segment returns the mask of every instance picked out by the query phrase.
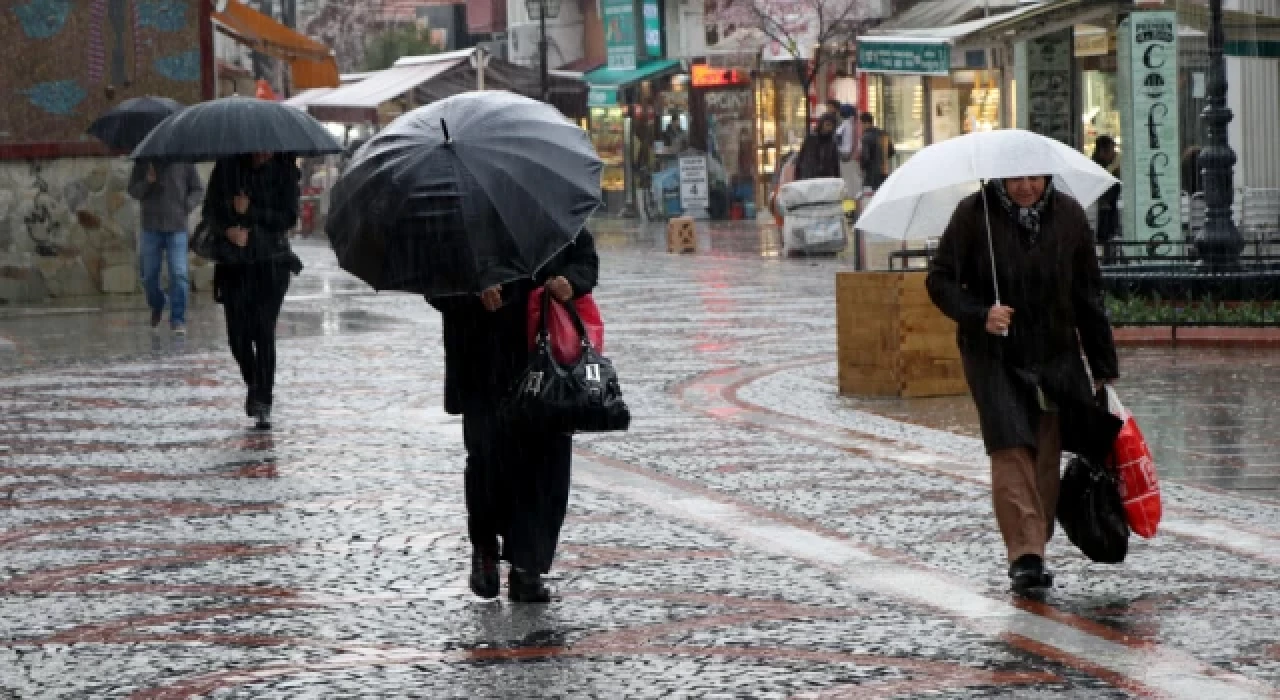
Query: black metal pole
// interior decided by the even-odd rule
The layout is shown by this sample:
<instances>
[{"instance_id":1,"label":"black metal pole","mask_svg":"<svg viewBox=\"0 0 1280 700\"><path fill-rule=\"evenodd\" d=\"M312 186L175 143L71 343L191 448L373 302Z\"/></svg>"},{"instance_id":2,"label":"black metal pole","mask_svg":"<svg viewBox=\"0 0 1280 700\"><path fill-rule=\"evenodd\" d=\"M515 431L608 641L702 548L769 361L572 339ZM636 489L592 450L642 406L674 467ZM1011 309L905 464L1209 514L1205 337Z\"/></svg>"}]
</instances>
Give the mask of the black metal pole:
<instances>
[{"instance_id":1,"label":"black metal pole","mask_svg":"<svg viewBox=\"0 0 1280 700\"><path fill-rule=\"evenodd\" d=\"M1238 157L1229 144L1227 128L1233 117L1226 100L1228 89L1224 52L1225 35L1223 29L1222 0L1210 0L1210 27L1208 37L1208 46L1210 62L1207 89L1208 104L1200 116L1205 127L1207 146L1200 152L1198 165L1201 169L1206 209L1206 218L1203 230L1196 236L1195 246L1202 263L1209 267L1217 269L1234 267L1245 243L1231 215L1234 196L1233 169Z\"/></svg>"},{"instance_id":2,"label":"black metal pole","mask_svg":"<svg viewBox=\"0 0 1280 700\"><path fill-rule=\"evenodd\" d=\"M549 95L550 91L549 80L548 51L548 43L546 22L547 10L547 0L539 0L540 11L539 16L540 39L539 41L541 98L543 102L549 102Z\"/></svg>"}]
</instances>

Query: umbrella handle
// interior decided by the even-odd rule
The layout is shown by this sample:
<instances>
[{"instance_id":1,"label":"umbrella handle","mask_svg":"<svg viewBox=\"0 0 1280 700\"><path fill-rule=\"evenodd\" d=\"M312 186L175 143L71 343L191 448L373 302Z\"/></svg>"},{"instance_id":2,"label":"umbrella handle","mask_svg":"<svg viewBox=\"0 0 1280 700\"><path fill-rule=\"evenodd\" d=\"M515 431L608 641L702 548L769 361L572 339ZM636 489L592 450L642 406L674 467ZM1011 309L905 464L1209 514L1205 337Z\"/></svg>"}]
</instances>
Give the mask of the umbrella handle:
<instances>
[{"instance_id":1,"label":"umbrella handle","mask_svg":"<svg viewBox=\"0 0 1280 700\"><path fill-rule=\"evenodd\" d=\"M995 296L995 306L1001 306L1000 292L998 278L997 268L994 255L994 246L990 220L988 200L986 192L986 181L980 181L980 191L983 202L987 241L993 279L993 284ZM1006 329L999 335L1008 337L1008 330Z\"/></svg>"}]
</instances>

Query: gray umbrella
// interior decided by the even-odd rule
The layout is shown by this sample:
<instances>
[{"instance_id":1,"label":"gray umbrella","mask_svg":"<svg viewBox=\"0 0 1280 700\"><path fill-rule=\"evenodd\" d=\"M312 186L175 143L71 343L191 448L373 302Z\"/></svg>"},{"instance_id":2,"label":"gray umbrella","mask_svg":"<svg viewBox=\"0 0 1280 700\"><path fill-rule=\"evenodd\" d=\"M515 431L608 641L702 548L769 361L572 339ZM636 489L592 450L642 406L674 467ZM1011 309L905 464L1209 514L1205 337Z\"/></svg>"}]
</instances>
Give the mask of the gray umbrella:
<instances>
[{"instance_id":1,"label":"gray umbrella","mask_svg":"<svg viewBox=\"0 0 1280 700\"><path fill-rule=\"evenodd\" d=\"M86 131L114 149L128 151L135 149L154 128L170 116L184 108L182 104L169 98L152 96L145 96L124 101L101 116L90 125Z\"/></svg>"},{"instance_id":2,"label":"gray umbrella","mask_svg":"<svg viewBox=\"0 0 1280 700\"><path fill-rule=\"evenodd\" d=\"M464 93L418 109L400 117L361 148L333 188L326 231L342 266L375 288L408 291L434 297L478 292L490 286L527 278L575 238L601 202L601 163L585 133L550 106L506 91Z\"/></svg>"},{"instance_id":3,"label":"gray umbrella","mask_svg":"<svg viewBox=\"0 0 1280 700\"><path fill-rule=\"evenodd\" d=\"M321 124L307 113L275 102L253 98L226 97L189 107L162 121L132 153L133 159L194 162L211 161L230 156L267 152L306 156L341 153L343 148Z\"/></svg>"}]
</instances>

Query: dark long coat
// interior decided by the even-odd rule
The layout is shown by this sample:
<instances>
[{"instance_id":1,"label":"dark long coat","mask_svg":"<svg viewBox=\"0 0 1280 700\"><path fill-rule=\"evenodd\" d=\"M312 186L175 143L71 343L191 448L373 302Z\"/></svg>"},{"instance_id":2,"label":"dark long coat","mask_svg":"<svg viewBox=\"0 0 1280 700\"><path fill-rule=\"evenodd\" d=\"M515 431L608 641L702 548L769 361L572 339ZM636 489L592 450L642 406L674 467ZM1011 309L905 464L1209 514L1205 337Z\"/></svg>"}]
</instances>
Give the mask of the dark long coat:
<instances>
[{"instance_id":1,"label":"dark long coat","mask_svg":"<svg viewBox=\"0 0 1280 700\"><path fill-rule=\"evenodd\" d=\"M1084 210L1070 196L1054 191L1043 215L1041 235L1032 245L1010 215L1000 206L994 192L988 192L991 228L1002 303L1015 311L1007 338L990 334L985 331L986 316L995 299L982 196L975 194L959 203L931 262L927 284L932 301L958 325L958 341L967 380L980 417L982 435L988 452L1017 447L1035 448L1041 410L1036 391L1037 386L1059 407L1064 450L1090 456L1105 455L1119 429L1119 422L1097 406L1081 354L1082 350L1097 381L1118 378L1118 364L1112 333L1103 302L1100 273L1092 235Z\"/></svg>"},{"instance_id":2,"label":"dark long coat","mask_svg":"<svg viewBox=\"0 0 1280 700\"><path fill-rule=\"evenodd\" d=\"M504 285L503 290L504 306L492 313L485 311L478 297L472 296L445 297L427 300L442 313L445 354L445 411L453 415L494 410L528 365L527 304L532 290L554 277L563 276L571 283L576 298L591 293L598 281L599 261L592 235L584 229L576 240L540 269L535 279Z\"/></svg>"}]
</instances>

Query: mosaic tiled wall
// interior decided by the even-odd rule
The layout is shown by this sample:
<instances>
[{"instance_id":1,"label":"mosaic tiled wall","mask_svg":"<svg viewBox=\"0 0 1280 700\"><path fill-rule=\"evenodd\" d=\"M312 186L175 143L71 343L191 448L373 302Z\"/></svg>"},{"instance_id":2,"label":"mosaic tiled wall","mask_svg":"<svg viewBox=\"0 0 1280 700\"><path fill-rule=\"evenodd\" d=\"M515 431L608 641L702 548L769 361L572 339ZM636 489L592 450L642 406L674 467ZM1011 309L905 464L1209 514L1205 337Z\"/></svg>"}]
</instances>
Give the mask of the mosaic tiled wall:
<instances>
[{"instance_id":1,"label":"mosaic tiled wall","mask_svg":"<svg viewBox=\"0 0 1280 700\"><path fill-rule=\"evenodd\" d=\"M125 98L147 95L164 95L189 105L201 99L200 0L6 0L0 3L0 102L0 145L77 142L89 139L84 132L94 118Z\"/></svg>"}]
</instances>

